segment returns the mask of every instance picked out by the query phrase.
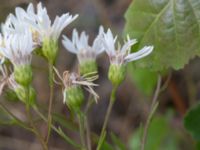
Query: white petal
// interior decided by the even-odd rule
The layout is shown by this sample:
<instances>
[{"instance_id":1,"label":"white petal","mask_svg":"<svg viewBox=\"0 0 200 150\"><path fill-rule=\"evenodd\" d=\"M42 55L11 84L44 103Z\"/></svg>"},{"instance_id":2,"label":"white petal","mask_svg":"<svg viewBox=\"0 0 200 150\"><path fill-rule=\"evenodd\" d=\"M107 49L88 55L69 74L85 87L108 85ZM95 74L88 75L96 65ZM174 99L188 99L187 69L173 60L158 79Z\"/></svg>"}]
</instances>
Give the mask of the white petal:
<instances>
[{"instance_id":1,"label":"white petal","mask_svg":"<svg viewBox=\"0 0 200 150\"><path fill-rule=\"evenodd\" d=\"M125 62L129 62L137 60L142 58L150 54L153 50L153 46L146 46L144 47L140 50L137 52L130 54L129 55L125 57Z\"/></svg>"},{"instance_id":2,"label":"white petal","mask_svg":"<svg viewBox=\"0 0 200 150\"><path fill-rule=\"evenodd\" d=\"M66 49L72 53L77 54L78 52L78 51L75 47L72 41L71 41L65 36L63 36L62 44L63 44Z\"/></svg>"},{"instance_id":3,"label":"white petal","mask_svg":"<svg viewBox=\"0 0 200 150\"><path fill-rule=\"evenodd\" d=\"M136 42L137 44L137 40L135 39L131 39L133 40L128 40L123 46L121 49L121 52L124 53L131 48L131 46L135 44Z\"/></svg>"}]
</instances>

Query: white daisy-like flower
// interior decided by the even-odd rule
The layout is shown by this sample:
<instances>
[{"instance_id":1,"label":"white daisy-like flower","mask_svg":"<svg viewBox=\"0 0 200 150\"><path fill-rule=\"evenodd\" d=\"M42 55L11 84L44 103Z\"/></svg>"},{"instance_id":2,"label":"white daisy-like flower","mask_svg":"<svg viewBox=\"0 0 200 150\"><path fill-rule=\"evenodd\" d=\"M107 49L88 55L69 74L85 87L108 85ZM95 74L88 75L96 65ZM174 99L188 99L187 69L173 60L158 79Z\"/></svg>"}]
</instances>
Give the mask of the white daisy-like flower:
<instances>
[{"instance_id":1,"label":"white daisy-like flower","mask_svg":"<svg viewBox=\"0 0 200 150\"><path fill-rule=\"evenodd\" d=\"M57 41L60 35L64 28L68 25L78 17L78 15L73 16L68 13L64 14L61 16L56 16L56 17L53 23L51 21L48 15L47 10L45 7L42 7L42 3L39 3L37 6L37 11L35 15L34 14L34 19L30 19L27 21L31 24L32 28L38 32L40 37L39 39L41 40L40 42L42 43L44 39L51 39L55 41Z\"/></svg>"},{"instance_id":2,"label":"white daisy-like flower","mask_svg":"<svg viewBox=\"0 0 200 150\"><path fill-rule=\"evenodd\" d=\"M31 27L27 20L35 20L34 13L34 8L32 3L31 2L28 6L26 11L23 9L19 7L16 7L15 11L15 15L13 14L9 14L9 15L6 20L4 24L3 23L1 27L3 35L6 36L9 34L24 33L24 31L29 30L31 31Z\"/></svg>"},{"instance_id":3,"label":"white daisy-like flower","mask_svg":"<svg viewBox=\"0 0 200 150\"><path fill-rule=\"evenodd\" d=\"M32 34L28 31L27 31L23 33L25 34L14 34L8 35L4 37L4 45L0 47L0 53L5 57L11 61L14 66L21 65L23 65L30 64L31 60L31 53L34 49L35 48L34 45L32 38Z\"/></svg>"},{"instance_id":4,"label":"white daisy-like flower","mask_svg":"<svg viewBox=\"0 0 200 150\"><path fill-rule=\"evenodd\" d=\"M77 55L80 64L81 64L87 61L95 61L96 57L101 53L104 51L104 47L102 41L103 34L104 30L103 27L100 27L99 29L99 33L95 39L94 40L92 46L89 45L88 40L89 37L88 36L85 32L82 32L79 37L78 33L76 29L73 30L72 36L72 40L70 40L65 36L63 36L63 40L62 42L64 46L68 51Z\"/></svg>"},{"instance_id":5,"label":"white daisy-like flower","mask_svg":"<svg viewBox=\"0 0 200 150\"><path fill-rule=\"evenodd\" d=\"M121 65L122 64L126 64L126 63L140 59L150 54L153 50L153 46L146 46L144 47L140 50L136 52L132 53L131 52L131 46L138 42L134 39L130 39L127 35L127 41L125 41L123 46L118 45L118 48L116 48L116 44L117 36L114 37L110 29L109 28L107 32L103 34L103 41L106 53L107 53L110 59L111 64Z\"/></svg>"}]
</instances>

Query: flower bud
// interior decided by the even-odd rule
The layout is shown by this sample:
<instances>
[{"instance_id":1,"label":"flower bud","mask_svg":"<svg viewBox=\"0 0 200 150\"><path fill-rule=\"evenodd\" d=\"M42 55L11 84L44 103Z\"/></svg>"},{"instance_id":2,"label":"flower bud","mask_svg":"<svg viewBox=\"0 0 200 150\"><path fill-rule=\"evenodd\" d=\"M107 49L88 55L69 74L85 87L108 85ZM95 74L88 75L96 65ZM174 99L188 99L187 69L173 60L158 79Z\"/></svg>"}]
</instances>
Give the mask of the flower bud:
<instances>
[{"instance_id":1,"label":"flower bud","mask_svg":"<svg viewBox=\"0 0 200 150\"><path fill-rule=\"evenodd\" d=\"M85 62L80 64L80 74L82 75L89 74L93 72L97 72L97 66L96 61L92 60L94 61L85 61Z\"/></svg>"},{"instance_id":2,"label":"flower bud","mask_svg":"<svg viewBox=\"0 0 200 150\"><path fill-rule=\"evenodd\" d=\"M57 41L53 40L49 38L45 38L47 39L44 39L42 46L42 50L43 54L51 64L54 64L57 54L58 50L58 45Z\"/></svg>"},{"instance_id":3,"label":"flower bud","mask_svg":"<svg viewBox=\"0 0 200 150\"><path fill-rule=\"evenodd\" d=\"M84 100L84 95L81 87L79 86L72 86L72 87L65 89L64 94L65 94L64 99L64 100L69 108L74 111L76 112L76 111L80 110L80 108Z\"/></svg>"},{"instance_id":4,"label":"flower bud","mask_svg":"<svg viewBox=\"0 0 200 150\"><path fill-rule=\"evenodd\" d=\"M18 65L20 66L15 66L14 69L14 77L16 82L20 85L25 87L29 86L32 81L33 76L32 75L32 69L30 65Z\"/></svg>"},{"instance_id":5,"label":"flower bud","mask_svg":"<svg viewBox=\"0 0 200 150\"><path fill-rule=\"evenodd\" d=\"M110 81L111 81L114 86L118 86L122 83L125 78L126 72L126 67L125 65L121 65L111 64L109 70L108 77Z\"/></svg>"},{"instance_id":6,"label":"flower bud","mask_svg":"<svg viewBox=\"0 0 200 150\"><path fill-rule=\"evenodd\" d=\"M36 93L33 87L29 86L28 89L29 87L28 91L27 88L21 86L16 89L15 90L16 93L19 99L26 104L28 103L31 107L32 106L36 103Z\"/></svg>"}]
</instances>

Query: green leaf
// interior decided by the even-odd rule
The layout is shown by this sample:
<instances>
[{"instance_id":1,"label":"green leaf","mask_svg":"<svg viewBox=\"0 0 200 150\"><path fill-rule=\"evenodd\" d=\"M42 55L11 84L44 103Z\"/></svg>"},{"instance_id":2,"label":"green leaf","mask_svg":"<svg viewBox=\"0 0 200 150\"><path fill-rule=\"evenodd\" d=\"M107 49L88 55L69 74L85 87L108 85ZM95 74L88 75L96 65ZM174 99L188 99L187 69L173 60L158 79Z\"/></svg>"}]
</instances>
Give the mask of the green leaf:
<instances>
[{"instance_id":1,"label":"green leaf","mask_svg":"<svg viewBox=\"0 0 200 150\"><path fill-rule=\"evenodd\" d=\"M186 129L190 132L194 139L198 140L199 142L200 138L200 104L198 104L198 105L188 111L184 118L184 125Z\"/></svg>"},{"instance_id":2,"label":"green leaf","mask_svg":"<svg viewBox=\"0 0 200 150\"><path fill-rule=\"evenodd\" d=\"M113 133L111 133L111 137L112 141L114 144L116 148L114 149L123 150L127 150L126 146L125 145L121 140L119 137L118 137Z\"/></svg>"},{"instance_id":3,"label":"green leaf","mask_svg":"<svg viewBox=\"0 0 200 150\"><path fill-rule=\"evenodd\" d=\"M156 86L157 80L157 73L144 68L135 68L131 63L128 68L133 81L137 88L146 95L151 95L153 92Z\"/></svg>"},{"instance_id":4,"label":"green leaf","mask_svg":"<svg viewBox=\"0 0 200 150\"><path fill-rule=\"evenodd\" d=\"M126 13L125 18L126 18L125 33L129 34L133 38L138 39L139 43L136 45L135 50L141 48L146 45L154 45L154 51L148 56L134 63L139 67L146 68L150 68L151 70L158 71L164 70L169 68L180 69L184 67L184 65L188 63L190 59L197 55L200 55L200 0L133 0L132 4L131 4Z\"/></svg>"},{"instance_id":5,"label":"green leaf","mask_svg":"<svg viewBox=\"0 0 200 150\"><path fill-rule=\"evenodd\" d=\"M172 130L168 123L166 118L162 116L156 116L152 121L149 127L148 133L147 140L145 147L145 150L161 150L159 149L166 150L177 150L178 148L178 140L175 134ZM136 150L140 150L140 143L143 130L141 127L140 129L136 130L131 139L129 144L131 148L132 149Z\"/></svg>"},{"instance_id":6,"label":"green leaf","mask_svg":"<svg viewBox=\"0 0 200 150\"><path fill-rule=\"evenodd\" d=\"M75 125L72 121L66 120L68 119L64 116L60 114L56 113L54 113L53 116L53 120L58 123L63 127L68 129L72 131L78 131L78 129L77 125Z\"/></svg>"}]
</instances>

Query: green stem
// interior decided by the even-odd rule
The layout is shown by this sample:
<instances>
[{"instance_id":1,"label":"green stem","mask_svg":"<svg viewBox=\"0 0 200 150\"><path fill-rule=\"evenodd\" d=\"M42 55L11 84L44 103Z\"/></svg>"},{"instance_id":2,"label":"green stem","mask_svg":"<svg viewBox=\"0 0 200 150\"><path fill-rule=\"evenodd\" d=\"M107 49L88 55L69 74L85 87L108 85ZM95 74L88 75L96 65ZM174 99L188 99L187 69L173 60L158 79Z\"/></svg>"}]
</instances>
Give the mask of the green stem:
<instances>
[{"instance_id":1,"label":"green stem","mask_svg":"<svg viewBox=\"0 0 200 150\"><path fill-rule=\"evenodd\" d=\"M9 115L15 120L18 125L32 132L33 132L33 129L28 126L28 124L27 124L24 122L23 122L19 119L10 111L9 110L4 104L0 102L0 106L4 111L8 113L8 115Z\"/></svg>"},{"instance_id":2,"label":"green stem","mask_svg":"<svg viewBox=\"0 0 200 150\"><path fill-rule=\"evenodd\" d=\"M81 148L81 146L73 141L74 140L70 140L72 139L66 135L61 129L62 128L57 128L52 124L51 123L51 128L59 135L67 142L76 148ZM48 119L37 109L39 108L34 107L35 112L42 118L40 119L42 119L46 122L48 122Z\"/></svg>"},{"instance_id":3,"label":"green stem","mask_svg":"<svg viewBox=\"0 0 200 150\"><path fill-rule=\"evenodd\" d=\"M116 95L117 86L114 86L112 90L111 96L110 99L108 108L106 114L105 118L101 132L99 140L97 147L97 149L95 150L100 150L106 136L106 129L107 125L110 115L113 105L115 101Z\"/></svg>"},{"instance_id":4,"label":"green stem","mask_svg":"<svg viewBox=\"0 0 200 150\"><path fill-rule=\"evenodd\" d=\"M84 120L86 131L86 140L87 148L88 150L92 150L91 143L90 132L90 128L88 119L88 115L87 115L92 105L95 101L92 99L92 95L90 94L88 98L88 99L84 112L84 116L85 114Z\"/></svg>"},{"instance_id":5,"label":"green stem","mask_svg":"<svg viewBox=\"0 0 200 150\"><path fill-rule=\"evenodd\" d=\"M40 142L43 148L43 150L48 150L48 147L39 131L38 132L37 128L34 123L32 117L30 110L30 102L28 101L30 101L29 97L30 93L29 87L25 88L27 89L26 92L27 97L26 106L27 117L29 121L34 133Z\"/></svg>"},{"instance_id":6,"label":"green stem","mask_svg":"<svg viewBox=\"0 0 200 150\"><path fill-rule=\"evenodd\" d=\"M49 63L49 77L50 91L49 105L48 110L48 121L47 123L48 131L46 139L46 143L48 143L51 132L52 117L51 112L52 114L52 105L53 101L54 87L53 79L54 77L53 68L53 64Z\"/></svg>"},{"instance_id":7,"label":"green stem","mask_svg":"<svg viewBox=\"0 0 200 150\"><path fill-rule=\"evenodd\" d=\"M79 126L80 138L82 147L81 150L86 150L85 139L85 133L84 122L85 118L84 120L84 114L81 113L83 112L79 112L78 114Z\"/></svg>"},{"instance_id":8,"label":"green stem","mask_svg":"<svg viewBox=\"0 0 200 150\"><path fill-rule=\"evenodd\" d=\"M147 141L148 130L151 120L154 114L155 113L159 103L157 101L160 91L161 87L161 77L162 76L158 75L157 85L156 90L154 94L150 109L150 111L149 115L145 124L142 138L141 143L141 150L144 150L145 149L146 139Z\"/></svg>"}]
</instances>

